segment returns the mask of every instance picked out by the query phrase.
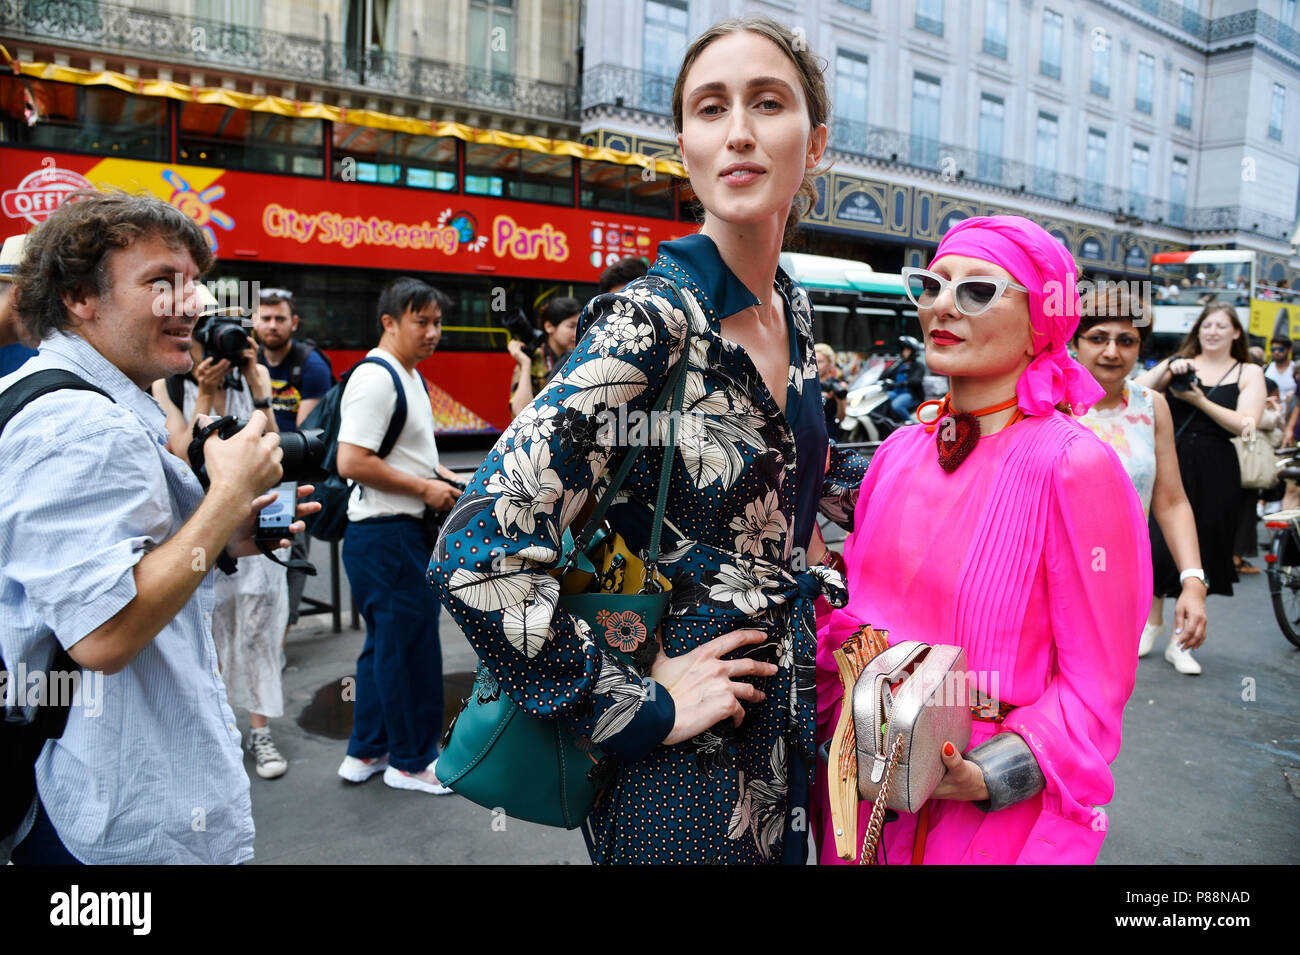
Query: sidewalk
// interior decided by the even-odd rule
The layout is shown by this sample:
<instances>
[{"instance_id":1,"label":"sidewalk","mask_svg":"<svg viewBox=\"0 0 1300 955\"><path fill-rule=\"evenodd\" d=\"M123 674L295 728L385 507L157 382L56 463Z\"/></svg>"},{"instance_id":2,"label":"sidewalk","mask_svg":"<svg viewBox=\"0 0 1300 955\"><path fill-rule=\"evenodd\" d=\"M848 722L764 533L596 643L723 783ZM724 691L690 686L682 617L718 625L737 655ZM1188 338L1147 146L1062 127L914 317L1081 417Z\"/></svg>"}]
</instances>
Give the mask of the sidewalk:
<instances>
[{"instance_id":1,"label":"sidewalk","mask_svg":"<svg viewBox=\"0 0 1300 955\"><path fill-rule=\"evenodd\" d=\"M286 776L267 781L257 776L251 756L246 755L256 829L255 864L496 863L587 864L587 854L580 835L496 816L458 796L435 796L391 789L377 776L361 785L344 782L335 773L345 753L351 705L342 703L339 680L352 674L365 632L348 629L346 612L342 634L331 634L327 616L307 617L291 631L286 649L288 665L284 673L285 717L271 721L276 743L291 766ZM447 695L448 715L454 714L471 681L476 661L470 645L444 611L440 616L445 675L450 686ZM239 714L240 728L247 740L247 714ZM299 726L301 713L314 731Z\"/></svg>"}]
</instances>

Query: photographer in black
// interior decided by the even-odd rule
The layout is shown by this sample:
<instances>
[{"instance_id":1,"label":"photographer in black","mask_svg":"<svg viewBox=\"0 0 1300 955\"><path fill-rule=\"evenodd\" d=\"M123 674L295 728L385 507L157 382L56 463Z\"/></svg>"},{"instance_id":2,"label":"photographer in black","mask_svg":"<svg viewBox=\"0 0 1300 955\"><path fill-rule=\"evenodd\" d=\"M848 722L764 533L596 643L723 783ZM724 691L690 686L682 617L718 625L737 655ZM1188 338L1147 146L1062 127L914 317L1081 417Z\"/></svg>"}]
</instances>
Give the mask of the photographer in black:
<instances>
[{"instance_id":1,"label":"photographer in black","mask_svg":"<svg viewBox=\"0 0 1300 955\"><path fill-rule=\"evenodd\" d=\"M583 305L574 298L560 297L547 301L540 311L540 329L534 329L520 311L516 310L508 315L504 322L512 337L507 349L517 362L511 381L510 402L512 416L516 416L531 404L536 394L543 390L555 370L559 368L575 346L578 318Z\"/></svg>"}]
</instances>

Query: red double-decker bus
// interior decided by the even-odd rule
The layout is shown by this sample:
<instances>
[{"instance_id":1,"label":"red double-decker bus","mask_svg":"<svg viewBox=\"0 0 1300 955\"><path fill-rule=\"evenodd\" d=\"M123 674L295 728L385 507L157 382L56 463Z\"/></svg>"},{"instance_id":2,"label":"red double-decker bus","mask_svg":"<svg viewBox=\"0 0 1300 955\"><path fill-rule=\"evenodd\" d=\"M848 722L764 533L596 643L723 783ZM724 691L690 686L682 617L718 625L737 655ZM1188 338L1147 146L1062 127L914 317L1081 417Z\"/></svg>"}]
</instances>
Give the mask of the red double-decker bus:
<instances>
[{"instance_id":1,"label":"red double-decker bus","mask_svg":"<svg viewBox=\"0 0 1300 955\"><path fill-rule=\"evenodd\" d=\"M508 135L425 122L429 135L376 127L377 122L409 129L415 121L365 114L355 122L311 118L127 92L102 85L3 76L0 86L0 237L26 231L43 220L74 189L92 187L147 191L187 212L206 232L219 260L207 277L221 298L249 296L252 283L294 291L302 319L298 336L312 339L330 355L336 375L351 367L378 339L376 304L381 287L400 274L418 275L449 294L455 302L438 351L420 366L430 386L440 434L493 434L509 424L508 389L513 364L500 318L511 307L522 307L531 318L550 295L593 296L600 271L618 259L632 254L653 261L659 243L694 231L676 179L649 166L583 158L581 146L544 140L519 148Z\"/></svg>"}]
</instances>

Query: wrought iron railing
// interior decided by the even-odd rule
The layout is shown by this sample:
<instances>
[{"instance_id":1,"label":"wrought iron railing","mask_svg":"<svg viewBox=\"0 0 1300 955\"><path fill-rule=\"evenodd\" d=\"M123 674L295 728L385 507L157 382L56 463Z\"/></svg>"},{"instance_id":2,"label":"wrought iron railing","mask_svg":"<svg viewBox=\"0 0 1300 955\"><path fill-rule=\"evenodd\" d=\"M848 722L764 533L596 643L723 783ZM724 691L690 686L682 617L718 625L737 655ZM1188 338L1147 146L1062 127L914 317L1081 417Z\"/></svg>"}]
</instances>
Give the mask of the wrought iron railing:
<instances>
[{"instance_id":1,"label":"wrought iron railing","mask_svg":"<svg viewBox=\"0 0 1300 955\"><path fill-rule=\"evenodd\" d=\"M1007 47L1005 42L1000 42L989 37L985 37L983 41L983 52L987 54L1006 60L1007 56Z\"/></svg>"},{"instance_id":2,"label":"wrought iron railing","mask_svg":"<svg viewBox=\"0 0 1300 955\"><path fill-rule=\"evenodd\" d=\"M1109 98L1110 89L1108 84L1094 79L1090 83L1090 92L1093 94L1103 98Z\"/></svg>"},{"instance_id":3,"label":"wrought iron railing","mask_svg":"<svg viewBox=\"0 0 1300 955\"><path fill-rule=\"evenodd\" d=\"M830 148L851 157L860 157L905 168L939 172L945 182L975 182L1121 217L1127 221L1140 218L1146 225L1170 225L1190 230L1241 230L1277 239L1289 237L1296 223L1263 210L1231 205L1212 209L1189 209L1184 205L1046 168L903 132L839 118L831 118Z\"/></svg>"},{"instance_id":4,"label":"wrought iron railing","mask_svg":"<svg viewBox=\"0 0 1300 955\"><path fill-rule=\"evenodd\" d=\"M1057 80L1061 79L1061 68L1059 64L1043 60L1040 65L1040 70L1041 74Z\"/></svg>"},{"instance_id":5,"label":"wrought iron railing","mask_svg":"<svg viewBox=\"0 0 1300 955\"><path fill-rule=\"evenodd\" d=\"M578 96L574 87L403 54L360 49L325 39L288 34L165 11L149 10L93 0L0 0L0 31L9 37L142 57L199 68L222 68L296 82L318 83L381 90L400 95L575 123L578 115Z\"/></svg>"},{"instance_id":6,"label":"wrought iron railing","mask_svg":"<svg viewBox=\"0 0 1300 955\"><path fill-rule=\"evenodd\" d=\"M915 24L916 28L936 35L942 37L944 33L944 26L942 20L935 19L918 13L916 13Z\"/></svg>"}]
</instances>

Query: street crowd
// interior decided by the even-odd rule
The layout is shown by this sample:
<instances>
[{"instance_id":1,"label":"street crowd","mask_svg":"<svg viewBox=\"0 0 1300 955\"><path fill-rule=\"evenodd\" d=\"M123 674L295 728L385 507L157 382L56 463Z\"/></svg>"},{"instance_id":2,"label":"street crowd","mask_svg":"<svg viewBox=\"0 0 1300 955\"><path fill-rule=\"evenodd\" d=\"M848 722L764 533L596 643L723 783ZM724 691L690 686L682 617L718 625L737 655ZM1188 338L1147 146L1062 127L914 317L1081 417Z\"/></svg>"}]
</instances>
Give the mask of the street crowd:
<instances>
[{"instance_id":1,"label":"street crowd","mask_svg":"<svg viewBox=\"0 0 1300 955\"><path fill-rule=\"evenodd\" d=\"M367 634L357 662L353 730L337 775L431 795L451 794L479 766L439 764L475 730L464 716L441 750L444 707L438 616L446 608L480 658L471 708L508 700L524 719L550 721L586 759L582 834L595 863L804 863L809 819L821 863L1092 863L1106 836L1097 811L1114 796L1111 771L1139 658L1165 635L1165 598L1174 600L1164 658L1182 674L1199 674L1208 594L1229 594L1254 555L1261 489L1244 488L1234 437L1290 444L1298 427L1292 342L1275 337L1266 371L1229 301L1207 301L1178 352L1135 374L1152 305L1120 289L1076 292L1064 312L1043 307L1049 288L1075 289L1080 272L1068 251L1033 220L1009 215L966 218L949 228L927 266L903 271L921 326L890 375L890 408L904 420L870 459L835 440L845 395L832 385L837 355L819 342L809 296L778 268L778 256L808 205L825 155L830 104L818 60L781 24L756 16L717 24L690 44L673 95L673 121L703 219L698 233L661 244L653 264L630 258L610 268L591 302L556 296L512 343L511 424L467 485L441 463L421 364L437 348L451 299L419 277L394 280L375 303L373 350L338 383L324 353L294 337L300 318L292 290L263 288L248 333L224 353L215 345L223 312L200 283L214 257L196 224L166 202L123 194L79 193L29 234L5 242L0 335L40 349L0 379L0 645L6 668L102 670L109 683L102 714L71 708L54 734L33 705L8 714L2 855L18 864L243 863L253 859L253 819L243 747L264 779L288 771L270 724L284 715L282 645L302 600L309 523L323 514L312 482L288 480L281 435L323 426L329 472L347 484L343 563ZM910 675L946 647L997 690L954 706L961 725L890 754ZM867 728L838 653L870 646L889 708L874 750L885 785L856 744L873 796L842 770L842 724ZM666 595L658 610L577 612L557 573L598 523L604 543L584 596ZM597 437L591 421L610 411L649 412L670 403L682 415L640 453ZM926 789L915 806L888 802L890 778ZM192 437L226 415L238 426L202 438L203 470L195 470ZM824 545L818 517L850 531L840 553ZM947 396L923 402L926 371L946 377ZM290 515L269 535L258 517L274 501ZM249 713L248 741L236 730L235 709Z\"/></svg>"}]
</instances>

